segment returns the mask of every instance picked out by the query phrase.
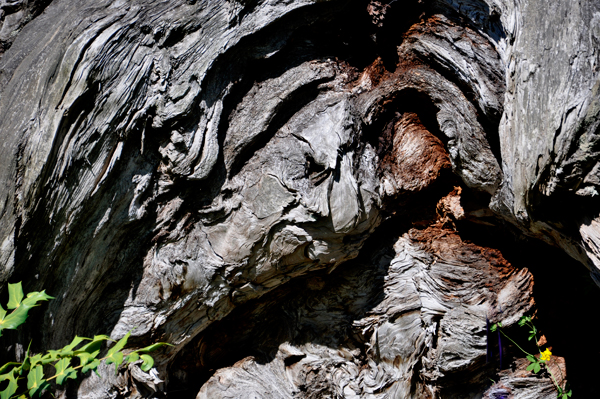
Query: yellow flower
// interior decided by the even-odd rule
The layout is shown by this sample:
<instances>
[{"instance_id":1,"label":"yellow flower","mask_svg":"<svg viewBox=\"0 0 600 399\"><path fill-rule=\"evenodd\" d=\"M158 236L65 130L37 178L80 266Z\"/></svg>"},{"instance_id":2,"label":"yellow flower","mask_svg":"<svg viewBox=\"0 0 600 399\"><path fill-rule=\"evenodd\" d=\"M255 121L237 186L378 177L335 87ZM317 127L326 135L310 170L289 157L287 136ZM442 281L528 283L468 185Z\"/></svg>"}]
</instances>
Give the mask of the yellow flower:
<instances>
[{"instance_id":1,"label":"yellow flower","mask_svg":"<svg viewBox=\"0 0 600 399\"><path fill-rule=\"evenodd\" d=\"M545 351L541 353L540 359L543 361L548 361L551 359L552 353L549 349L546 349Z\"/></svg>"}]
</instances>

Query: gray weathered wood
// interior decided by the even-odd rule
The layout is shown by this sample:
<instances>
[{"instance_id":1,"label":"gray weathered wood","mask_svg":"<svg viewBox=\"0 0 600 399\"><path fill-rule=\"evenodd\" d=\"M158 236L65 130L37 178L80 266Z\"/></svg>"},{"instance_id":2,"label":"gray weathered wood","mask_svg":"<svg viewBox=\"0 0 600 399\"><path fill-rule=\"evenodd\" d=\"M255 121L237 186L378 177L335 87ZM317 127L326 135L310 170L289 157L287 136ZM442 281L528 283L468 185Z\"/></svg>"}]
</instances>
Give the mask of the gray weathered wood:
<instances>
[{"instance_id":1,"label":"gray weathered wood","mask_svg":"<svg viewBox=\"0 0 600 399\"><path fill-rule=\"evenodd\" d=\"M553 390L547 377L538 381L513 372L490 389L487 376L495 366L486 362L485 317L511 328L521 315L534 312L531 273L511 266L498 251L463 241L459 221L515 231L557 246L585 265L600 286L600 140L599 72L600 4L594 1L488 0L374 1L311 0L147 1L0 1L0 188L0 282L23 280L27 290L45 289L57 298L31 317L38 324L23 328L18 337L34 341L34 351L66 344L74 334L106 333L117 339L133 329L132 347L165 340L175 345L157 354L156 369L146 374L134 364L116 376L105 368L103 380L92 375L74 389L81 398L160 397L174 386L205 379L197 397L482 397L493 397L504 388L517 398ZM249 344L268 353L266 360L235 352ZM247 334L247 343L230 336Z\"/></svg>"}]
</instances>

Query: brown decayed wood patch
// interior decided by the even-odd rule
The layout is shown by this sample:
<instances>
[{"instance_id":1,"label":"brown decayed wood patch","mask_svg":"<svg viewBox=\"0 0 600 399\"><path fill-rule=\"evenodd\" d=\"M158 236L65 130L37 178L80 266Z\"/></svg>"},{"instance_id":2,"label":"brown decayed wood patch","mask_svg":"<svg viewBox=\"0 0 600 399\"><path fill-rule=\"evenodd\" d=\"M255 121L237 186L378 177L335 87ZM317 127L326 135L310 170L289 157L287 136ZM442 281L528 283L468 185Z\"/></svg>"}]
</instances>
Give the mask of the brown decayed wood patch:
<instances>
[{"instance_id":1,"label":"brown decayed wood patch","mask_svg":"<svg viewBox=\"0 0 600 399\"><path fill-rule=\"evenodd\" d=\"M410 229L409 234L412 241L418 244L427 251L448 262L466 265L477 269L483 273L481 279L477 284L493 292L498 292L506 285L507 281L517 274L520 270L513 266L505 259L500 251L496 249L479 246L475 244L463 241L457 231L435 225L422 229ZM531 294L533 286L533 279L529 278L525 287Z\"/></svg>"},{"instance_id":2,"label":"brown decayed wood patch","mask_svg":"<svg viewBox=\"0 0 600 399\"><path fill-rule=\"evenodd\" d=\"M447 153L441 140L428 131L415 113L405 113L395 125L392 151L384 162L389 162L394 176L400 189L410 191L418 191L426 187L439 176L442 169L450 168L451 164Z\"/></svg>"}]
</instances>

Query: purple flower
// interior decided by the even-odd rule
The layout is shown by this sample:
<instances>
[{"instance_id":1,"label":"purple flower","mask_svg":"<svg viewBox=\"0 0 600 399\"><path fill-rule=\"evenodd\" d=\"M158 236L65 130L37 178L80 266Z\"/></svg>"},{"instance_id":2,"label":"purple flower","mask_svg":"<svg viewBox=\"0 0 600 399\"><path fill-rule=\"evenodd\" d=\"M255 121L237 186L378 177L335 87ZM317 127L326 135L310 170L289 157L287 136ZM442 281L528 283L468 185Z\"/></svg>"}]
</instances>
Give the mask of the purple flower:
<instances>
[{"instance_id":1,"label":"purple flower","mask_svg":"<svg viewBox=\"0 0 600 399\"><path fill-rule=\"evenodd\" d=\"M486 363L489 363L493 355L491 346L490 345L490 323L488 318L486 316Z\"/></svg>"},{"instance_id":2,"label":"purple flower","mask_svg":"<svg viewBox=\"0 0 600 399\"><path fill-rule=\"evenodd\" d=\"M498 329L498 335L499 353L499 357L500 369L502 369L502 342L500 329Z\"/></svg>"},{"instance_id":3,"label":"purple flower","mask_svg":"<svg viewBox=\"0 0 600 399\"><path fill-rule=\"evenodd\" d=\"M489 399L508 399L510 394L510 393L507 389L503 388L495 388L488 396Z\"/></svg>"}]
</instances>

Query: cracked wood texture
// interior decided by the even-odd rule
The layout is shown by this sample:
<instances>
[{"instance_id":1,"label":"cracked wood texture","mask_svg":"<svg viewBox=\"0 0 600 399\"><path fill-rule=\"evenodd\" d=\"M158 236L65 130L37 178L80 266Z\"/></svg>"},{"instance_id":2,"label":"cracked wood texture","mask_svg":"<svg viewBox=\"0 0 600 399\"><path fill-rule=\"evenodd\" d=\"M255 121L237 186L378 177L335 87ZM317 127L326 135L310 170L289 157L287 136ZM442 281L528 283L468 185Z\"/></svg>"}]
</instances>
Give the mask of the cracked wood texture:
<instances>
[{"instance_id":1,"label":"cracked wood texture","mask_svg":"<svg viewBox=\"0 0 600 399\"><path fill-rule=\"evenodd\" d=\"M23 281L27 291L44 289L57 298L35 311L21 331L6 334L2 358L22 358L26 341L37 351L66 345L74 335L108 334L116 340L132 330L131 349L162 340L174 345L155 354L156 367L146 374L134 363L114 374L110 367L58 391L62 398L556 398L556 391L548 374L537 376L527 371L524 355L507 341L502 350L489 336L486 321L499 322L513 335L520 316L535 314L534 277L523 262L507 260L503 253L538 240L559 249L587 268L592 280L600 284L600 5L594 0L404 0L226 0L113 0L0 0L0 281ZM548 365L564 387L567 367L563 358L554 356ZM552 272L567 275L579 266L555 266Z\"/></svg>"}]
</instances>

